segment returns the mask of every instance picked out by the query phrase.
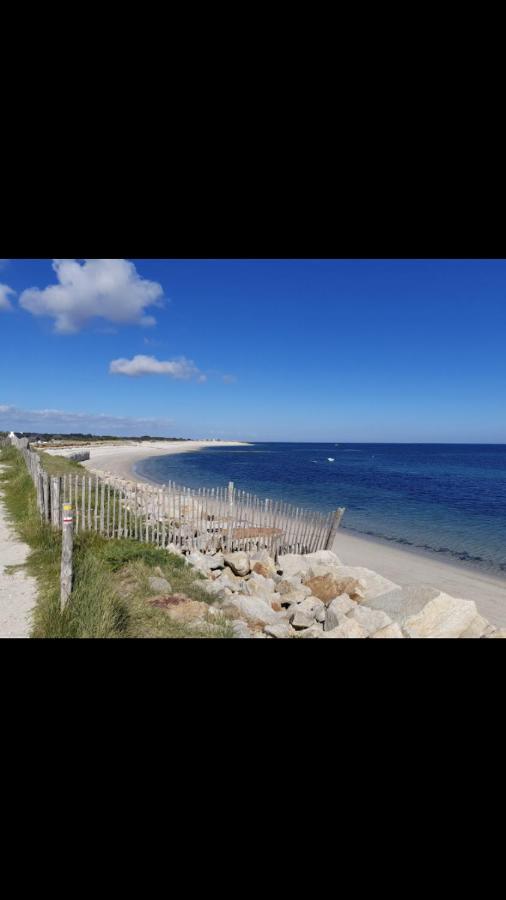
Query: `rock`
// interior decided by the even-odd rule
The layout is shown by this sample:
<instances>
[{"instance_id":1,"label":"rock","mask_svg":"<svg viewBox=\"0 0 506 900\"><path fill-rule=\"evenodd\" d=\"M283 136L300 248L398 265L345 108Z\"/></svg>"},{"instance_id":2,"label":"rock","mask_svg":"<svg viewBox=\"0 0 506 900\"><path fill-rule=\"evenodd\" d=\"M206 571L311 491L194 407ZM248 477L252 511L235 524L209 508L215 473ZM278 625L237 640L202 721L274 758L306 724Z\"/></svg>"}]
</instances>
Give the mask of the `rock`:
<instances>
[{"instance_id":1,"label":"rock","mask_svg":"<svg viewBox=\"0 0 506 900\"><path fill-rule=\"evenodd\" d=\"M404 620L420 612L429 601L437 597L441 593L438 589L425 585L409 585L402 588L398 588L373 598L368 599L366 603L369 608L382 609L389 615L391 619L396 621L402 626Z\"/></svg>"},{"instance_id":2,"label":"rock","mask_svg":"<svg viewBox=\"0 0 506 900\"><path fill-rule=\"evenodd\" d=\"M480 638L486 634L489 624L487 620L479 614L478 614L465 631L460 634L460 638L465 639L476 638Z\"/></svg>"},{"instance_id":3,"label":"rock","mask_svg":"<svg viewBox=\"0 0 506 900\"><path fill-rule=\"evenodd\" d=\"M305 629L309 628L316 623L314 615L307 612L296 607L294 611L290 613L289 621L293 628L297 630Z\"/></svg>"},{"instance_id":4,"label":"rock","mask_svg":"<svg viewBox=\"0 0 506 900\"><path fill-rule=\"evenodd\" d=\"M222 553L217 553L211 556L206 556L207 566L210 570L214 570L222 568L225 566L224 557Z\"/></svg>"},{"instance_id":5,"label":"rock","mask_svg":"<svg viewBox=\"0 0 506 900\"><path fill-rule=\"evenodd\" d=\"M267 577L272 577L277 574L277 567L274 560L269 555L266 550L261 550L249 555L251 570Z\"/></svg>"},{"instance_id":6,"label":"rock","mask_svg":"<svg viewBox=\"0 0 506 900\"><path fill-rule=\"evenodd\" d=\"M244 579L236 575L234 571L228 566L223 566L225 567L214 576L217 578L228 578L231 582L236 582L242 585L244 584Z\"/></svg>"},{"instance_id":7,"label":"rock","mask_svg":"<svg viewBox=\"0 0 506 900\"><path fill-rule=\"evenodd\" d=\"M369 601L386 593L398 589L400 586L369 569L364 567L340 566L335 568L336 575L342 577L355 578L363 583L364 602L369 606L371 605Z\"/></svg>"},{"instance_id":8,"label":"rock","mask_svg":"<svg viewBox=\"0 0 506 900\"><path fill-rule=\"evenodd\" d=\"M264 632L271 637L279 639L285 639L291 637L295 634L295 631L291 628L289 624L284 622L282 623L265 625Z\"/></svg>"},{"instance_id":9,"label":"rock","mask_svg":"<svg viewBox=\"0 0 506 900\"><path fill-rule=\"evenodd\" d=\"M346 594L342 594L331 601L326 610L325 626L325 630L329 631L338 626L343 618L358 605Z\"/></svg>"},{"instance_id":10,"label":"rock","mask_svg":"<svg viewBox=\"0 0 506 900\"><path fill-rule=\"evenodd\" d=\"M320 550L305 555L305 558L312 561L318 562L329 565L341 565L341 562L337 555L333 552L328 550Z\"/></svg>"},{"instance_id":11,"label":"rock","mask_svg":"<svg viewBox=\"0 0 506 900\"><path fill-rule=\"evenodd\" d=\"M302 585L301 576L292 576L289 578L282 578L277 584L277 591L281 594L288 594L303 587L306 587Z\"/></svg>"},{"instance_id":12,"label":"rock","mask_svg":"<svg viewBox=\"0 0 506 900\"><path fill-rule=\"evenodd\" d=\"M485 631L482 637L485 638L489 637L491 635L498 630L496 626L489 624L485 630Z\"/></svg>"},{"instance_id":13,"label":"rock","mask_svg":"<svg viewBox=\"0 0 506 900\"><path fill-rule=\"evenodd\" d=\"M274 593L276 585L274 581L254 572L244 584L243 592L249 595L258 595L262 596Z\"/></svg>"},{"instance_id":14,"label":"rock","mask_svg":"<svg viewBox=\"0 0 506 900\"><path fill-rule=\"evenodd\" d=\"M252 567L252 572L261 576L265 578L269 578L271 574L274 574L271 569L264 564L259 562L255 562Z\"/></svg>"},{"instance_id":15,"label":"rock","mask_svg":"<svg viewBox=\"0 0 506 900\"><path fill-rule=\"evenodd\" d=\"M269 568L274 572L276 571L276 566L274 560L270 557L268 553L264 548L253 553L249 554L250 562L251 567L257 562L262 564Z\"/></svg>"},{"instance_id":16,"label":"rock","mask_svg":"<svg viewBox=\"0 0 506 900\"><path fill-rule=\"evenodd\" d=\"M228 599L226 609L233 607L245 618L255 623L266 624L274 624L278 623L282 617L280 613L273 611L268 602L264 599L254 596L237 595Z\"/></svg>"},{"instance_id":17,"label":"rock","mask_svg":"<svg viewBox=\"0 0 506 900\"><path fill-rule=\"evenodd\" d=\"M249 574L250 570L250 562L248 554L242 551L236 551L224 555L224 562L231 568L235 575L242 576Z\"/></svg>"},{"instance_id":18,"label":"rock","mask_svg":"<svg viewBox=\"0 0 506 900\"><path fill-rule=\"evenodd\" d=\"M327 605L335 598L344 593L348 594L353 599L363 599L362 587L362 583L355 578L338 576L331 574L326 574L305 580L306 586L310 588L313 595L317 597Z\"/></svg>"},{"instance_id":19,"label":"rock","mask_svg":"<svg viewBox=\"0 0 506 900\"><path fill-rule=\"evenodd\" d=\"M384 638L387 639L394 638L392 639L404 638L402 631L398 623L395 622L379 630L375 633L371 635L373 639L380 639Z\"/></svg>"},{"instance_id":20,"label":"rock","mask_svg":"<svg viewBox=\"0 0 506 900\"><path fill-rule=\"evenodd\" d=\"M307 558L307 556L298 554L286 554L278 557L278 571L282 571L283 575L285 579L291 576L304 574L308 571L313 561Z\"/></svg>"},{"instance_id":21,"label":"rock","mask_svg":"<svg viewBox=\"0 0 506 900\"><path fill-rule=\"evenodd\" d=\"M226 575L222 575L211 583L219 591L227 588L234 592L239 592L244 589L245 583L240 579Z\"/></svg>"},{"instance_id":22,"label":"rock","mask_svg":"<svg viewBox=\"0 0 506 900\"><path fill-rule=\"evenodd\" d=\"M348 618L353 619L366 629L369 634L371 635L383 628L392 624L390 617L383 611L370 608L362 604L357 606L348 614Z\"/></svg>"},{"instance_id":23,"label":"rock","mask_svg":"<svg viewBox=\"0 0 506 900\"><path fill-rule=\"evenodd\" d=\"M420 612L405 619L402 626L404 633L411 638L457 638L468 629L473 621L478 615L475 603L471 601L454 598L440 591L437 596L429 601Z\"/></svg>"},{"instance_id":24,"label":"rock","mask_svg":"<svg viewBox=\"0 0 506 900\"><path fill-rule=\"evenodd\" d=\"M202 554L195 552L191 552L186 558L186 562L191 565L198 569L207 571L208 567L206 561L206 557Z\"/></svg>"},{"instance_id":25,"label":"rock","mask_svg":"<svg viewBox=\"0 0 506 900\"><path fill-rule=\"evenodd\" d=\"M323 603L321 608L316 611L315 617L316 621L324 626L324 624L326 620L326 609L324 604Z\"/></svg>"},{"instance_id":26,"label":"rock","mask_svg":"<svg viewBox=\"0 0 506 900\"><path fill-rule=\"evenodd\" d=\"M276 586L276 590L287 602L297 602L292 598L297 597L297 599L304 597L312 596L311 589L302 583L292 586L290 590L284 589L280 590L281 585L285 584L285 582L279 582Z\"/></svg>"},{"instance_id":27,"label":"rock","mask_svg":"<svg viewBox=\"0 0 506 900\"><path fill-rule=\"evenodd\" d=\"M348 618L345 616L337 627L329 631L323 632L323 637L327 638L360 639L364 639L370 637L366 629L353 619Z\"/></svg>"},{"instance_id":28,"label":"rock","mask_svg":"<svg viewBox=\"0 0 506 900\"><path fill-rule=\"evenodd\" d=\"M304 583L307 583L311 578L329 575L335 576L336 572L336 567L328 564L317 562L313 562L303 576Z\"/></svg>"},{"instance_id":29,"label":"rock","mask_svg":"<svg viewBox=\"0 0 506 900\"><path fill-rule=\"evenodd\" d=\"M313 625L306 629L300 631L297 637L307 639L317 638L321 638L325 636L322 625L315 622Z\"/></svg>"},{"instance_id":30,"label":"rock","mask_svg":"<svg viewBox=\"0 0 506 900\"><path fill-rule=\"evenodd\" d=\"M308 627L319 618L323 620L325 616L325 606L321 601L314 597L305 597L295 604L291 605L288 610L289 620L293 627L298 628Z\"/></svg>"},{"instance_id":31,"label":"rock","mask_svg":"<svg viewBox=\"0 0 506 900\"><path fill-rule=\"evenodd\" d=\"M232 628L234 633L234 637L240 639L250 639L253 637L253 633L249 629L246 622L244 620L238 619L233 623Z\"/></svg>"},{"instance_id":32,"label":"rock","mask_svg":"<svg viewBox=\"0 0 506 900\"><path fill-rule=\"evenodd\" d=\"M153 591L160 594L164 593L168 594L172 594L172 588L169 582L164 578L153 576L148 578L149 587Z\"/></svg>"}]
</instances>

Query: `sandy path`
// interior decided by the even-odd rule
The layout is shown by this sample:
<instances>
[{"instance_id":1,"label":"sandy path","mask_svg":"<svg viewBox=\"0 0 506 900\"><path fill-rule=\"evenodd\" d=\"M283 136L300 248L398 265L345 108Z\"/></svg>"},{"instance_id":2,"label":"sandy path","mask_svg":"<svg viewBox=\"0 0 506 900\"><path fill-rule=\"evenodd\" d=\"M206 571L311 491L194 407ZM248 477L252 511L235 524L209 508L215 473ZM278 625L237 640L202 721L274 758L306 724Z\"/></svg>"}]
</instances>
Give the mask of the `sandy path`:
<instances>
[{"instance_id":1,"label":"sandy path","mask_svg":"<svg viewBox=\"0 0 506 900\"><path fill-rule=\"evenodd\" d=\"M13 575L5 574L5 566L24 564L30 550L28 546L20 542L7 519L4 506L0 495L0 638L26 638L30 636L31 626L31 612L36 602L36 580L21 571Z\"/></svg>"},{"instance_id":2,"label":"sandy path","mask_svg":"<svg viewBox=\"0 0 506 900\"><path fill-rule=\"evenodd\" d=\"M475 601L478 609L484 617L496 626L506 626L506 581L469 568L433 559L427 556L401 548L392 547L378 542L346 533L346 529L341 529L338 533L333 546L334 551L345 565L362 566L372 569L385 577L402 586L421 584L436 587L452 596Z\"/></svg>"}]
</instances>

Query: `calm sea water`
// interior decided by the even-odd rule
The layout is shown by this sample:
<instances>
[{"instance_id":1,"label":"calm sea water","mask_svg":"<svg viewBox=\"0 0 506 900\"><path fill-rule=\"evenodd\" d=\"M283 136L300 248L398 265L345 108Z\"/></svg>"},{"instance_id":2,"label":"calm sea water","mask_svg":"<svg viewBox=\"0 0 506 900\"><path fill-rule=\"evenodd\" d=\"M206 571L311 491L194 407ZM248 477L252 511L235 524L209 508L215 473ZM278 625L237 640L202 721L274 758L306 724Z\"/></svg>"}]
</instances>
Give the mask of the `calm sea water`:
<instances>
[{"instance_id":1,"label":"calm sea water","mask_svg":"<svg viewBox=\"0 0 506 900\"><path fill-rule=\"evenodd\" d=\"M407 548L420 549L498 574L506 575L506 445L444 445L263 443L245 447L214 447L197 452L149 459L137 465L138 473L163 484L169 480L194 488L224 486L233 480L238 488L254 493L263 498L278 499L298 505L325 511L342 506L347 509L342 527L355 532L394 542Z\"/></svg>"}]
</instances>

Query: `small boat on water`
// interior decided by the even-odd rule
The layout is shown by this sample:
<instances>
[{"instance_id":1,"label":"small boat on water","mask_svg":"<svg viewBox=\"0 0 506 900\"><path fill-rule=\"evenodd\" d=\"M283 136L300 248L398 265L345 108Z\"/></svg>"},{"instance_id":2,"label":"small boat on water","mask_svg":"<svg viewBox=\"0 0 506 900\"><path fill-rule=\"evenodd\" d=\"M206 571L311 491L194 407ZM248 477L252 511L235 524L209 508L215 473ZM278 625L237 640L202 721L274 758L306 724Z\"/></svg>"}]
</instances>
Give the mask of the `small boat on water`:
<instances>
[{"instance_id":1,"label":"small boat on water","mask_svg":"<svg viewBox=\"0 0 506 900\"><path fill-rule=\"evenodd\" d=\"M334 458L328 458L329 463L330 462L334 462L335 461Z\"/></svg>"}]
</instances>

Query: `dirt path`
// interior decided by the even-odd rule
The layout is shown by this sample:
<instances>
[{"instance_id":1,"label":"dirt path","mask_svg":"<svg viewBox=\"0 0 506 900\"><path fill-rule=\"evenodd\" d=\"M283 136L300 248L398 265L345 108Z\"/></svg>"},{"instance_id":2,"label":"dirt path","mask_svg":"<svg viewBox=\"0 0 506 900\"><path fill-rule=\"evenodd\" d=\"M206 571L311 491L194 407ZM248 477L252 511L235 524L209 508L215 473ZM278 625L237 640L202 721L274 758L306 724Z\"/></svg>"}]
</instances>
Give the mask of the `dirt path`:
<instances>
[{"instance_id":1,"label":"dirt path","mask_svg":"<svg viewBox=\"0 0 506 900\"><path fill-rule=\"evenodd\" d=\"M26 638L30 636L31 627L30 622L30 614L36 602L36 582L34 578L27 576L23 570L12 575L5 574L5 567L24 563L29 551L28 546L19 541L12 527L8 521L2 498L0 493L0 638Z\"/></svg>"}]
</instances>

